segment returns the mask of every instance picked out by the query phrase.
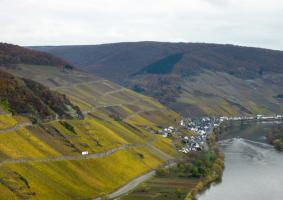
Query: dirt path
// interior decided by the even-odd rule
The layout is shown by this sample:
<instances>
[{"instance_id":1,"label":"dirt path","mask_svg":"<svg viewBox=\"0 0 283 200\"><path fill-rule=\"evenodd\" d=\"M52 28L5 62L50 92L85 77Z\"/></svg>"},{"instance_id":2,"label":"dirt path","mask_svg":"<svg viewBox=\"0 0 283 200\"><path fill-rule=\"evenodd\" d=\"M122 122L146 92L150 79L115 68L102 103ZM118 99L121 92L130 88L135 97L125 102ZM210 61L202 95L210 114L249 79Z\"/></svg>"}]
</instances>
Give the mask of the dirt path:
<instances>
[{"instance_id":1,"label":"dirt path","mask_svg":"<svg viewBox=\"0 0 283 200\"><path fill-rule=\"evenodd\" d=\"M157 111L159 109L149 109L147 110L143 110L135 112L125 118L125 120L128 120L132 118L137 115L144 113Z\"/></svg>"},{"instance_id":2,"label":"dirt path","mask_svg":"<svg viewBox=\"0 0 283 200\"><path fill-rule=\"evenodd\" d=\"M113 94L122 92L127 90L129 90L125 88L121 88L116 90L115 90L107 92L104 93L104 95L103 93L101 97L104 97L108 95L112 95Z\"/></svg>"},{"instance_id":3,"label":"dirt path","mask_svg":"<svg viewBox=\"0 0 283 200\"><path fill-rule=\"evenodd\" d=\"M82 82L68 85L59 86L55 87L51 87L51 89L56 90L65 89L69 89L77 86L81 86L90 84L95 83L102 83L108 81L104 79L100 79L102 80L98 80L86 82Z\"/></svg>"},{"instance_id":4,"label":"dirt path","mask_svg":"<svg viewBox=\"0 0 283 200\"><path fill-rule=\"evenodd\" d=\"M27 123L16 124L15 126L4 129L2 129L0 130L0 134L2 134L8 132L15 131L21 128L29 126L32 126L32 123L25 122Z\"/></svg>"}]
</instances>

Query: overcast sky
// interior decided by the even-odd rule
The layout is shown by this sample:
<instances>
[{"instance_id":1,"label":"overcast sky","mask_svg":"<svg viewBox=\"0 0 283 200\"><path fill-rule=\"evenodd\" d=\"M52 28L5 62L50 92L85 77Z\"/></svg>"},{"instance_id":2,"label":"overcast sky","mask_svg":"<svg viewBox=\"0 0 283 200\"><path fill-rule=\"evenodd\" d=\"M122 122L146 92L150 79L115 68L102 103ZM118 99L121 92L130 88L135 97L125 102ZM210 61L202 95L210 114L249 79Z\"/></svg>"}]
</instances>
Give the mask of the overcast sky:
<instances>
[{"instance_id":1,"label":"overcast sky","mask_svg":"<svg viewBox=\"0 0 283 200\"><path fill-rule=\"evenodd\" d=\"M228 43L249 46L263 47L283 50L283 0L0 0L0 41L22 45L45 45L96 44L129 41L158 41L191 42Z\"/></svg>"}]
</instances>

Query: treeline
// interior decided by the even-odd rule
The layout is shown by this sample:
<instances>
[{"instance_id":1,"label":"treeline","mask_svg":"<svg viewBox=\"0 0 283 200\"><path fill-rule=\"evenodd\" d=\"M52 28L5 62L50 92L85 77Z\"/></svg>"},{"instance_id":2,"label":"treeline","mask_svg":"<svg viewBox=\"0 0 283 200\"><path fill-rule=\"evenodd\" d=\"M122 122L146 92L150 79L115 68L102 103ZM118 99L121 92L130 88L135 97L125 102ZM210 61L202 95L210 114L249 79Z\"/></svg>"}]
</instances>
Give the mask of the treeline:
<instances>
[{"instance_id":1,"label":"treeline","mask_svg":"<svg viewBox=\"0 0 283 200\"><path fill-rule=\"evenodd\" d=\"M171 73L175 65L182 59L183 55L184 54L179 53L178 54L174 54L161 59L143 68L138 74L144 73L157 74L166 74Z\"/></svg>"},{"instance_id":2,"label":"treeline","mask_svg":"<svg viewBox=\"0 0 283 200\"><path fill-rule=\"evenodd\" d=\"M164 168L157 170L157 176L162 177L172 176L176 176L184 178L204 178L215 174L220 175L221 175L224 167L223 158L224 160L223 154L221 153L217 150L218 151L214 151L202 152L192 153L188 156L181 160L176 166L169 169L164 169Z\"/></svg>"},{"instance_id":3,"label":"treeline","mask_svg":"<svg viewBox=\"0 0 283 200\"><path fill-rule=\"evenodd\" d=\"M35 51L30 49L25 48L15 45L4 43L0 43L0 65L22 64L46 65L55 66L69 66L68 63L61 59L44 52Z\"/></svg>"},{"instance_id":4,"label":"treeline","mask_svg":"<svg viewBox=\"0 0 283 200\"><path fill-rule=\"evenodd\" d=\"M157 176L165 176L176 175L180 177L193 178L203 178L214 175L221 177L222 173L224 169L224 154L219 149L216 143L217 139L217 133L214 131L207 139L208 151L192 152L189 154L183 155L178 161L177 166L169 169L159 169L157 172Z\"/></svg>"},{"instance_id":5,"label":"treeline","mask_svg":"<svg viewBox=\"0 0 283 200\"><path fill-rule=\"evenodd\" d=\"M77 117L81 118L83 116L79 108L75 106L68 100L66 96L56 92L50 90L44 86L40 84L33 81L21 78L16 77L8 73L4 72L0 70L0 106L5 110L14 114L19 114L26 115L31 118L35 120L52 119L58 117L70 118Z\"/></svg>"},{"instance_id":6,"label":"treeline","mask_svg":"<svg viewBox=\"0 0 283 200\"><path fill-rule=\"evenodd\" d=\"M174 75L160 76L153 74L149 74L147 79L142 79L144 80L140 81L127 82L126 85L131 88L135 91L143 94L151 96L157 99L162 103L166 104L168 102L175 102L175 101L180 95L182 91L182 88L180 82L180 77ZM156 88L153 92L152 88Z\"/></svg>"}]
</instances>

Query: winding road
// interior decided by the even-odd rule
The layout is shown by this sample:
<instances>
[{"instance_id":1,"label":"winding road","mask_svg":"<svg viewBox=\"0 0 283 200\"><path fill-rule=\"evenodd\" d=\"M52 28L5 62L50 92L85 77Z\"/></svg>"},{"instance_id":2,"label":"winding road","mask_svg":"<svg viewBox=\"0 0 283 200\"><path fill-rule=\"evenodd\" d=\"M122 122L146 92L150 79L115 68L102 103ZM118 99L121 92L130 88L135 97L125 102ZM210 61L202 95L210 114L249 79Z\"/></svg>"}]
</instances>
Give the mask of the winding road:
<instances>
[{"instance_id":1,"label":"winding road","mask_svg":"<svg viewBox=\"0 0 283 200\"><path fill-rule=\"evenodd\" d=\"M81 160L98 158L102 158L110 155L113 154L118 151L121 150L129 148L134 148L142 145L127 144L116 148L110 149L104 152L91 154L83 156L84 155L68 156L49 157L45 158L31 158L13 159L7 159L3 161L0 162L0 166L6 164L27 163L28 162L43 162L66 161Z\"/></svg>"},{"instance_id":2,"label":"winding road","mask_svg":"<svg viewBox=\"0 0 283 200\"><path fill-rule=\"evenodd\" d=\"M166 163L165 167L169 167L175 164L172 160L172 157L163 152L154 146L152 145L156 139L155 135L151 139L144 144L127 144L114 148L108 150L103 152L85 155L64 156L64 155L56 157L36 158L7 159L0 162L0 166L7 164L16 164L34 162L45 162L68 161L72 161L89 159L102 158L113 154L121 150L140 147L145 147L151 150L156 156L165 161L170 161ZM105 197L113 199L120 196L132 190L140 184L155 175L156 171L155 169L135 178L123 186ZM21 123L9 128L4 129L0 130L0 134L7 133L5 132L15 131L21 128L25 127L32 126L32 123ZM159 109L149 109L135 112L125 118L125 120L130 119L135 116L143 113L152 112ZM103 97L117 93L122 92L128 90L125 88L121 88L116 90L115 90L104 93L101 97ZM96 107L94 107L90 110L82 112L85 114L89 113L95 110L100 107L120 106L124 104L114 104L112 105L107 105ZM74 84L70 86L64 86L52 88L55 90L69 88L76 86L82 85L84 84L78 83L79 84ZM89 83L102 82L106 80L100 80L98 81L93 81ZM94 200L101 200L105 198L99 197ZM133 103L128 104L134 104Z\"/></svg>"},{"instance_id":3,"label":"winding road","mask_svg":"<svg viewBox=\"0 0 283 200\"><path fill-rule=\"evenodd\" d=\"M156 169L154 169L140 176L133 179L125 185L121 187L117 190L110 194L105 197L108 199L114 199L127 193L136 188L141 183L146 181L152 177L156 174ZM174 160L168 160L166 164L162 167L168 168L173 166L177 164L175 162ZM99 197L94 199L92 200L102 200L105 198L101 197Z\"/></svg>"},{"instance_id":4,"label":"winding road","mask_svg":"<svg viewBox=\"0 0 283 200\"><path fill-rule=\"evenodd\" d=\"M0 162L0 166L7 164L25 163L30 162L46 162L65 161L84 160L88 159L103 158L112 154L116 153L116 152L121 150L135 148L142 147L146 147L151 149L156 156L163 160L168 160L172 158L172 157L166 154L155 147L151 144L157 139L153 136L151 139L144 144L126 144L107 150L103 152L85 155L63 156L54 157L38 158L30 158L12 159L8 159L1 161Z\"/></svg>"}]
</instances>

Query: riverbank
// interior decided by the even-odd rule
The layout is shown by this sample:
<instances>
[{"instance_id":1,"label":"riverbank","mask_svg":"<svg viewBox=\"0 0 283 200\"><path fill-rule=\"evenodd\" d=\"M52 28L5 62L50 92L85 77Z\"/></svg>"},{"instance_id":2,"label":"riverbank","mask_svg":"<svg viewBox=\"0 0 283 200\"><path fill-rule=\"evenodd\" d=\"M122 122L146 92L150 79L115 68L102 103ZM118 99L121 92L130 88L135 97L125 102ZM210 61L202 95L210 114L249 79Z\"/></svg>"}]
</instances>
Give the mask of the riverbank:
<instances>
[{"instance_id":1,"label":"riverbank","mask_svg":"<svg viewBox=\"0 0 283 200\"><path fill-rule=\"evenodd\" d=\"M218 140L226 139L227 136L236 138L244 136L239 135L239 131L247 133L248 139L253 140L260 142L268 142L272 144L278 151L283 151L283 124L280 124L281 121L268 119L264 120L263 119L259 120L253 120L252 120L224 121L220 126L214 127L213 132L208 139L209 149L214 149L220 153L218 157L215 161L214 166L212 166L212 172L215 165L221 164L222 168L217 167L218 170L202 179L198 181L198 183L194 186L192 190L187 196L185 200L194 200L199 194L203 192L213 183L218 181L222 179L224 169L224 157L223 153L218 150L217 143ZM272 123L276 124L278 123L267 135L264 129L262 129L262 125L254 126L256 125L251 126L247 124L268 124ZM254 139L256 135L259 139ZM235 131L232 130L235 128Z\"/></svg>"},{"instance_id":2,"label":"riverbank","mask_svg":"<svg viewBox=\"0 0 283 200\"><path fill-rule=\"evenodd\" d=\"M216 142L216 137L214 133L211 133L208 139L208 150L206 151L192 152L188 154L180 154L177 160L177 165L173 167L165 169L166 168L161 168L156 171L156 175L154 177L140 185L130 193L120 198L122 200L173 200L186 199L190 200L194 198L199 192L204 190L209 184L213 182L221 179L224 168L224 157L222 153L218 148Z\"/></svg>"},{"instance_id":3,"label":"riverbank","mask_svg":"<svg viewBox=\"0 0 283 200\"><path fill-rule=\"evenodd\" d=\"M267 138L270 144L272 144L275 148L275 149L279 151L283 151L283 124L280 124L274 128L268 133Z\"/></svg>"},{"instance_id":4,"label":"riverbank","mask_svg":"<svg viewBox=\"0 0 283 200\"><path fill-rule=\"evenodd\" d=\"M281 184L283 180L281 175L283 166L283 154L280 152L275 150L272 146L268 144L265 136L278 124L274 123L246 123L242 125L235 122L233 127L229 127L227 131L219 136L218 146L225 155L225 169L222 176L221 182L214 183L197 197L198 200L210 200L214 199L221 200L235 200L244 199L255 200L264 199L281 200L283 195Z\"/></svg>"},{"instance_id":5,"label":"riverbank","mask_svg":"<svg viewBox=\"0 0 283 200\"><path fill-rule=\"evenodd\" d=\"M212 165L211 164L210 172L205 177L201 178L188 194L185 199L186 200L194 200L198 194L199 194L209 187L209 185L217 181L220 181L222 177L225 166L224 165L224 155L218 148L217 143L216 145L217 139L217 130L214 130L212 134L208 137L208 144L210 151L214 152L216 156Z\"/></svg>"}]
</instances>

